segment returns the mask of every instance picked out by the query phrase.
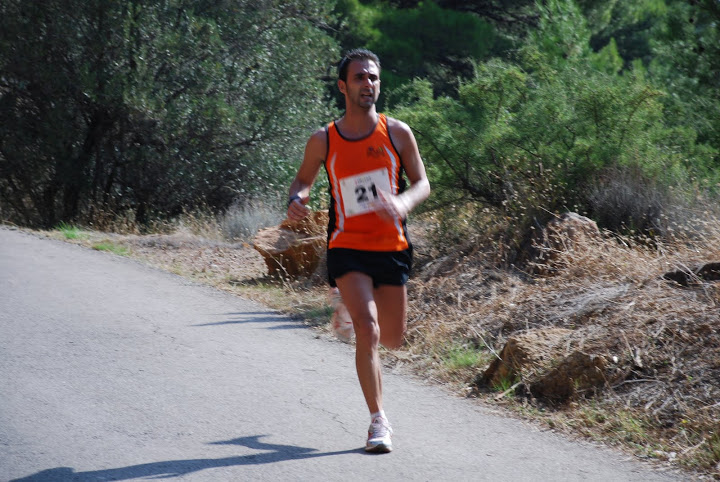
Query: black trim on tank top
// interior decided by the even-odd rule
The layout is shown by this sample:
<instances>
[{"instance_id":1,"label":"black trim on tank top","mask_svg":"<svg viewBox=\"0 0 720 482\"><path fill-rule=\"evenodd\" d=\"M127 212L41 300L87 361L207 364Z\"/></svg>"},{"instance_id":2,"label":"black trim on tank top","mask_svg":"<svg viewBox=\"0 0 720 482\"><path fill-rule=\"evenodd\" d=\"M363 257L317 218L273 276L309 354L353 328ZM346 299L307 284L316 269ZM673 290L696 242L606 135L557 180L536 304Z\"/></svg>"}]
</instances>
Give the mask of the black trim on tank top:
<instances>
[{"instance_id":1,"label":"black trim on tank top","mask_svg":"<svg viewBox=\"0 0 720 482\"><path fill-rule=\"evenodd\" d=\"M332 181L327 164L328 162L330 150L330 126L329 124L325 126L326 140L326 154L324 164L326 174L328 181L328 194L330 201L330 205L328 211L328 225L326 243L329 246L331 234L336 228L335 201L332 191Z\"/></svg>"},{"instance_id":2,"label":"black trim on tank top","mask_svg":"<svg viewBox=\"0 0 720 482\"><path fill-rule=\"evenodd\" d=\"M398 174L398 194L399 194L405 191L407 187L407 182L405 178L405 172L403 159L393 140L390 124L390 118L386 116L386 127L389 140L393 149L397 155L400 163L400 168Z\"/></svg>"},{"instance_id":3,"label":"black trim on tank top","mask_svg":"<svg viewBox=\"0 0 720 482\"><path fill-rule=\"evenodd\" d=\"M390 118L386 116L386 122L388 137L393 148L397 155L403 167L402 158L399 151L394 143L390 125Z\"/></svg>"},{"instance_id":4,"label":"black trim on tank top","mask_svg":"<svg viewBox=\"0 0 720 482\"><path fill-rule=\"evenodd\" d=\"M337 125L337 121L333 121L333 126L340 137L344 140L348 142L355 142L362 141L372 136L376 131L380 123L380 115L382 114L377 114L377 118L376 123L372 130L369 133L369 134L361 138L353 139L348 138L344 136L340 130Z\"/></svg>"},{"instance_id":5,"label":"black trim on tank top","mask_svg":"<svg viewBox=\"0 0 720 482\"><path fill-rule=\"evenodd\" d=\"M326 134L326 154L324 162L325 167L327 164L330 148L330 137L328 125L326 125L324 129Z\"/></svg>"}]
</instances>

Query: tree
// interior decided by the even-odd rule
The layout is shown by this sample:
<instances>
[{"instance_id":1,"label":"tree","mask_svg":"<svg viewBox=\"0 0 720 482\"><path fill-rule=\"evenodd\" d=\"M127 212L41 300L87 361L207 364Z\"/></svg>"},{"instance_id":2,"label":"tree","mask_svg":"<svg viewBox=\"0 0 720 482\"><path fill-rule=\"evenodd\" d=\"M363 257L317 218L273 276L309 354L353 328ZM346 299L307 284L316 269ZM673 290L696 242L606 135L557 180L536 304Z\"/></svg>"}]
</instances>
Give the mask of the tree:
<instances>
[{"instance_id":1,"label":"tree","mask_svg":"<svg viewBox=\"0 0 720 482\"><path fill-rule=\"evenodd\" d=\"M665 100L668 121L675 127L695 130L698 144L705 144L715 152L714 160L704 166L708 175L720 168L720 158L717 154L720 150L720 5L715 0L705 0L688 2L673 0L668 2L668 12L657 28L651 44L654 58L650 65L649 70L653 80L667 89L669 94Z\"/></svg>"},{"instance_id":2,"label":"tree","mask_svg":"<svg viewBox=\"0 0 720 482\"><path fill-rule=\"evenodd\" d=\"M522 240L536 220L541 222L554 212L570 209L594 216L606 227L620 229L624 226L648 231L657 229L664 204L629 197L626 203L635 203L640 209L630 209L598 194L603 188L632 173L635 184L626 185L631 190L642 187L644 192L669 193L669 187L684 185L694 172L687 158L703 164L713 152L696 142L691 130L682 130L665 120L661 100L665 95L649 81L645 70L638 61L629 72L618 73L622 64L611 43L599 52L593 52L589 45L591 33L580 10L570 0L549 0L541 11L538 29L530 33L516 63L494 59L477 65L474 78L461 84L457 98L433 96L428 82L418 82L407 88L404 101L393 114L409 123L416 132L434 190L434 206L480 206L514 222L513 234ZM455 209L450 216L464 211Z\"/></svg>"},{"instance_id":3,"label":"tree","mask_svg":"<svg viewBox=\"0 0 720 482\"><path fill-rule=\"evenodd\" d=\"M316 0L226 2L222 0L145 2L56 0L33 2L8 0L0 4L0 114L5 121L0 128L0 189L2 200L24 223L47 226L89 215L96 208L115 211L131 209L142 223L152 212L172 215L202 203L221 210L245 192L271 188L299 156L307 133L329 115L322 79L337 54L335 43L322 31L332 6Z\"/></svg>"},{"instance_id":4,"label":"tree","mask_svg":"<svg viewBox=\"0 0 720 482\"><path fill-rule=\"evenodd\" d=\"M417 2L410 8L398 8L380 0L364 4L357 0L339 0L336 9L340 25L338 39L344 48L366 47L378 54L383 65L382 78L384 91L391 95L381 98L380 108L399 101L393 93L401 86L416 78L428 79L432 83L436 94L453 94L458 87L458 79L472 76L472 62L487 58L496 38L491 25L475 15L443 8L431 0Z\"/></svg>"}]
</instances>

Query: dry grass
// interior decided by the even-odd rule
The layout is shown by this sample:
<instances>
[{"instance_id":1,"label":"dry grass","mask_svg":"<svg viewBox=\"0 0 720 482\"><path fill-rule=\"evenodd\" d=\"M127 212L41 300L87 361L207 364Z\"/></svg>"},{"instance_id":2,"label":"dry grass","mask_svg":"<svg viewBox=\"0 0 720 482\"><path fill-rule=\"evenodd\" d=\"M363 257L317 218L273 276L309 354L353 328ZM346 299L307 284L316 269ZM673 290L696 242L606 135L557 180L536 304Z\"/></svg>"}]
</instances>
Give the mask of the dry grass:
<instances>
[{"instance_id":1,"label":"dry grass","mask_svg":"<svg viewBox=\"0 0 720 482\"><path fill-rule=\"evenodd\" d=\"M573 330L572 348L616 357L621 379L593 397L574 400L560 407L550 407L539 400L475 392L488 402L501 404L552 426L631 449L638 455L668 460L685 467L720 477L719 437L720 425L720 282L700 283L688 289L662 279L665 272L720 260L720 218L714 217L696 223L692 228L677 229L675 237L665 242L638 243L608 235L600 239L589 239L556 253L563 268L552 277L529 277L525 273L498 270L480 253L456 259L439 259L425 265L411 283L411 301L407 350L419 360L418 367L438 379L471 385L479 370L473 366L460 375L443 361L452 347L461 346L497 354L511 335L538 328L559 327Z\"/></svg>"},{"instance_id":2,"label":"dry grass","mask_svg":"<svg viewBox=\"0 0 720 482\"><path fill-rule=\"evenodd\" d=\"M563 269L548 277L531 276L522 271L497 267L503 247L469 247L458 254L441 256L423 242L421 226L413 226L419 263L409 286L410 298L407 343L403 349L385 353L389 365L403 365L462 394L473 396L559 430L624 448L640 456L664 461L720 480L720 282L707 282L684 288L661 278L665 272L720 260L720 217L707 213L689 227L676 227L662 243L656 240L640 242L608 235L566 247L556 254ZM255 299L304 320L326 332L329 315L321 275L309 280L269 279L261 257L247 242L222 242L222 223L193 216L177 224L173 233L148 236L92 234L71 242L90 243L106 238L129 248L129 254L157 267ZM542 327L560 327L573 330L572 347L616 357L621 379L602 390L555 407L515 393L512 379L492 392L471 390L474 381L500 351L510 335Z\"/></svg>"}]
</instances>

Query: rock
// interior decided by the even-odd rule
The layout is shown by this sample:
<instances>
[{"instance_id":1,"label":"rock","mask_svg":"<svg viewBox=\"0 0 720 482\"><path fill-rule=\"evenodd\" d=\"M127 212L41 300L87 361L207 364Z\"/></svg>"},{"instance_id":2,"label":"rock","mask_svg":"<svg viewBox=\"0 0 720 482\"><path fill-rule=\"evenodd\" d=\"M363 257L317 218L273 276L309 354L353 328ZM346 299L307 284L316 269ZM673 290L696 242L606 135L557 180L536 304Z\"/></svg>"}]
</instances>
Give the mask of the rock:
<instances>
[{"instance_id":1,"label":"rock","mask_svg":"<svg viewBox=\"0 0 720 482\"><path fill-rule=\"evenodd\" d=\"M541 370L553 360L558 358L564 352L565 340L572 334L572 330L560 328L549 328L545 329L534 330L518 335L509 338L499 355L499 359L495 359L481 377L479 381L482 385L495 386L500 385L504 381L513 381L526 375L535 370Z\"/></svg>"},{"instance_id":2,"label":"rock","mask_svg":"<svg viewBox=\"0 0 720 482\"><path fill-rule=\"evenodd\" d=\"M680 270L664 273L663 278L669 281L674 281L682 286L700 285L704 282L713 281L720 281L720 262L712 262L686 270Z\"/></svg>"},{"instance_id":3,"label":"rock","mask_svg":"<svg viewBox=\"0 0 720 482\"><path fill-rule=\"evenodd\" d=\"M581 395L591 394L600 389L616 378L607 357L575 350L567 354L574 331L560 328L545 328L531 331L509 338L499 355L500 359L494 360L485 372L476 379L476 385L493 387L518 382L534 397L555 403L561 403Z\"/></svg>"},{"instance_id":4,"label":"rock","mask_svg":"<svg viewBox=\"0 0 720 482\"><path fill-rule=\"evenodd\" d=\"M600 230L595 222L588 218L572 212L568 212L549 221L545 228L533 239L530 258L530 264L534 273L544 275L554 274L562 268L561 253L573 249L585 240L601 240Z\"/></svg>"},{"instance_id":5,"label":"rock","mask_svg":"<svg viewBox=\"0 0 720 482\"><path fill-rule=\"evenodd\" d=\"M258 232L253 241L253 247L263 256L270 276L283 275L291 277L310 276L319 265L326 243L326 228L328 216L326 211L314 212L307 218L299 222L283 221L280 225L263 229Z\"/></svg>"},{"instance_id":6,"label":"rock","mask_svg":"<svg viewBox=\"0 0 720 482\"><path fill-rule=\"evenodd\" d=\"M607 382L605 373L608 367L607 359L601 355L594 355L576 351L561 360L559 364L538 380L530 384L529 389L533 396L555 402L562 402L575 397L584 392L593 391L604 386Z\"/></svg>"}]
</instances>

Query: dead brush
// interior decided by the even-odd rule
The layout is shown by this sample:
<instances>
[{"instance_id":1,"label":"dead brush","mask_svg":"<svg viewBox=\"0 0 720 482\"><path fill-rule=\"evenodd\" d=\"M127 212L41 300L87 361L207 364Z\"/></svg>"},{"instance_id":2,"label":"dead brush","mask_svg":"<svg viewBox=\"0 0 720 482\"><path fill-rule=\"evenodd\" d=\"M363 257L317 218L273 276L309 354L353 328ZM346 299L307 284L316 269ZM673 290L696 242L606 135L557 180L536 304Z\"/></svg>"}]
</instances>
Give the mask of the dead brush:
<instances>
[{"instance_id":1,"label":"dead brush","mask_svg":"<svg viewBox=\"0 0 720 482\"><path fill-rule=\"evenodd\" d=\"M250 242L260 229L279 224L283 219L284 212L282 208L278 203L268 199L254 198L247 198L249 199L238 200L223 213L218 218L218 223L224 236L228 241L239 240Z\"/></svg>"},{"instance_id":2,"label":"dead brush","mask_svg":"<svg viewBox=\"0 0 720 482\"><path fill-rule=\"evenodd\" d=\"M108 233L124 234L132 234L136 235L141 233L142 229L136 219L134 210L125 210L117 212L109 208L91 206L83 217L86 218L82 222L92 229Z\"/></svg>"},{"instance_id":3,"label":"dead brush","mask_svg":"<svg viewBox=\"0 0 720 482\"><path fill-rule=\"evenodd\" d=\"M600 245L595 244L588 249L573 249L565 252L567 269L551 280L546 280L541 299L528 297L531 308L524 304L526 312L544 311L544 317L556 323L570 324L580 330L601 326L606 328L607 338L594 340L595 348L618 357L621 368L626 374L624 379L613 385L599 404L611 414L620 410L632 414L665 450L658 449L659 453L674 454L671 458L693 467L710 468L708 455L701 447L718 429L720 389L720 337L716 299L717 285L699 286L695 289L683 289L662 279L663 273L671 267L700 261L718 259L717 247L720 243L720 232L710 228L702 233L695 232L692 240L680 238L653 248L626 238ZM575 294L581 291L594 294L597 304L590 310L583 309ZM628 286L612 299L602 300L600 295L611 286ZM574 300L573 311L563 311L558 300Z\"/></svg>"},{"instance_id":4,"label":"dead brush","mask_svg":"<svg viewBox=\"0 0 720 482\"><path fill-rule=\"evenodd\" d=\"M720 475L717 434L720 430L720 318L719 303L720 283L701 283L691 288L677 286L662 277L670 269L720 260L720 217L706 215L675 228L667 238L648 240L603 233L602 237L567 240L555 254L562 268L549 277L525 277L521 272L496 268L488 261L495 257L480 250L439 259L422 267L411 282L407 350L420 370L439 380L467 386L485 367L469 367L464 373L449 369L443 361L449 349L459 346L486 352L489 360L497 356L509 337L531 329L557 327L574 330L572 346L613 359L621 376L589 399L582 397L543 415L553 426L562 427L613 443L621 443L644 455L667 460ZM542 401L525 400L520 403L506 401L520 409L526 403L536 404ZM591 406L595 417L586 417ZM635 435L628 435L631 425Z\"/></svg>"}]
</instances>

